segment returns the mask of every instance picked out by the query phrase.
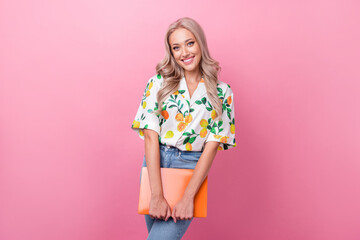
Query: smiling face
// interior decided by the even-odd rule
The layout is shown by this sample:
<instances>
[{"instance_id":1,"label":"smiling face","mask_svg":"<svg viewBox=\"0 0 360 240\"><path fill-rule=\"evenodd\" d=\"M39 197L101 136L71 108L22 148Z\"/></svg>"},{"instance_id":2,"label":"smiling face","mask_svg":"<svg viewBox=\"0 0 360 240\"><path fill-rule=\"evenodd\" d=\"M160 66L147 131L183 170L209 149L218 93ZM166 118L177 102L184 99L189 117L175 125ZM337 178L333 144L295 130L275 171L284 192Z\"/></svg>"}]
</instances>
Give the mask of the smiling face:
<instances>
[{"instance_id":1,"label":"smiling face","mask_svg":"<svg viewBox=\"0 0 360 240\"><path fill-rule=\"evenodd\" d=\"M188 30L183 28L179 28L174 31L169 37L169 42L172 53L177 63L186 71L190 72L199 71L199 65L201 58L201 52L200 47L194 35Z\"/></svg>"}]
</instances>

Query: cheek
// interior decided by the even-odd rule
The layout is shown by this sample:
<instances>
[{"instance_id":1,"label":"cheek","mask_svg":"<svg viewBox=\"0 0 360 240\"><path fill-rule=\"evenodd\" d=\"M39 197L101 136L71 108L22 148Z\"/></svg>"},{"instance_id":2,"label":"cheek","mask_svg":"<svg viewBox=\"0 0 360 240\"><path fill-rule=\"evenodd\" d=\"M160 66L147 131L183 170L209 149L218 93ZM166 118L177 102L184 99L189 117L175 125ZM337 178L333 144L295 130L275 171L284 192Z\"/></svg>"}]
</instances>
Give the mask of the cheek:
<instances>
[{"instance_id":1,"label":"cheek","mask_svg":"<svg viewBox=\"0 0 360 240\"><path fill-rule=\"evenodd\" d=\"M197 55L201 55L201 52L199 47L196 48L196 53Z\"/></svg>"},{"instance_id":2,"label":"cheek","mask_svg":"<svg viewBox=\"0 0 360 240\"><path fill-rule=\"evenodd\" d=\"M180 54L176 52L173 52L173 54L174 58L178 61L180 61L179 58L180 58Z\"/></svg>"}]
</instances>

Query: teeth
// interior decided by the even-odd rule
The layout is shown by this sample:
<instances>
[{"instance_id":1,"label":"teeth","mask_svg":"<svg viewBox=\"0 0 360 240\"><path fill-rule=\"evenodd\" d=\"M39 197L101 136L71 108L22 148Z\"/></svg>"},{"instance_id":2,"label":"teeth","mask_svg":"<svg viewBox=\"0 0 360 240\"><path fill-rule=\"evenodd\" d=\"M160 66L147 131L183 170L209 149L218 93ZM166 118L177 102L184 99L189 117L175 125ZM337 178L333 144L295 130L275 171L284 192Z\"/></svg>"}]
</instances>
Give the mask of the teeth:
<instances>
[{"instance_id":1,"label":"teeth","mask_svg":"<svg viewBox=\"0 0 360 240\"><path fill-rule=\"evenodd\" d=\"M193 57L187 60L184 60L184 62L188 62L192 60L193 58Z\"/></svg>"}]
</instances>

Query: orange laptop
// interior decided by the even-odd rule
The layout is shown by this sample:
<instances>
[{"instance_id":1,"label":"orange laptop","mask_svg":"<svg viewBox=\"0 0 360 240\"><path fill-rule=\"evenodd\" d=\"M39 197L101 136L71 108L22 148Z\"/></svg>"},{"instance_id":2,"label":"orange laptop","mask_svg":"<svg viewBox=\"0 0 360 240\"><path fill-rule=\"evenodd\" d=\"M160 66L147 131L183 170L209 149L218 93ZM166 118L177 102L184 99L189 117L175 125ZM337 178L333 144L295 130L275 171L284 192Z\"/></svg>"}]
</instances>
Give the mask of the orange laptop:
<instances>
[{"instance_id":1,"label":"orange laptop","mask_svg":"<svg viewBox=\"0 0 360 240\"><path fill-rule=\"evenodd\" d=\"M164 197L170 205L171 211L175 205L182 197L189 182L190 181L194 171L193 169L164 168L160 168L161 172L161 177L163 188ZM149 207L151 196L151 192L147 167L142 167L142 173L141 178L139 199L138 212L140 214L149 214ZM194 199L194 212L193 217L207 217L207 182L208 176L206 176L196 195Z\"/></svg>"}]
</instances>

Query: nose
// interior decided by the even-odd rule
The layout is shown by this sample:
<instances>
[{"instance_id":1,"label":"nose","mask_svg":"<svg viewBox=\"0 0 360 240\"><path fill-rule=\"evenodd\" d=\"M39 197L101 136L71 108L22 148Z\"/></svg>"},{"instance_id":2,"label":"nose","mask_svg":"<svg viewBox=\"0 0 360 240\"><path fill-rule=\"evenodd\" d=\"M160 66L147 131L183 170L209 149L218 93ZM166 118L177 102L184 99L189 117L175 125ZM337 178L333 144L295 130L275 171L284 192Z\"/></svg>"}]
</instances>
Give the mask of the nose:
<instances>
[{"instance_id":1,"label":"nose","mask_svg":"<svg viewBox=\"0 0 360 240\"><path fill-rule=\"evenodd\" d=\"M188 48L184 48L183 52L182 53L182 57L184 58L188 57L189 53L190 52L186 49Z\"/></svg>"}]
</instances>

